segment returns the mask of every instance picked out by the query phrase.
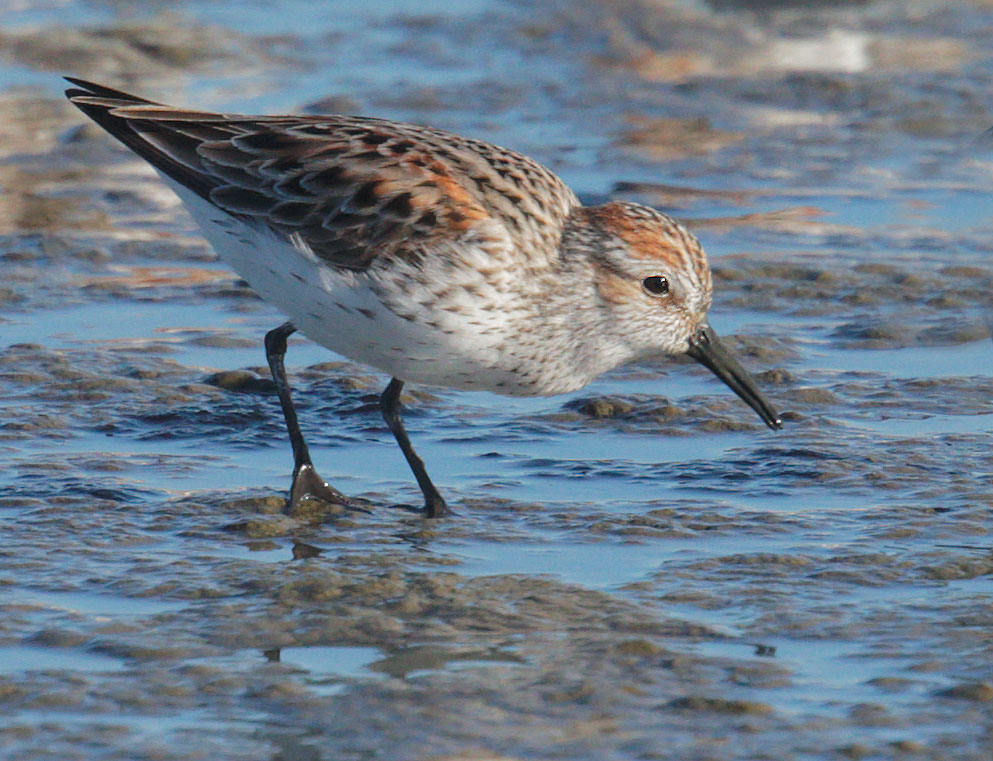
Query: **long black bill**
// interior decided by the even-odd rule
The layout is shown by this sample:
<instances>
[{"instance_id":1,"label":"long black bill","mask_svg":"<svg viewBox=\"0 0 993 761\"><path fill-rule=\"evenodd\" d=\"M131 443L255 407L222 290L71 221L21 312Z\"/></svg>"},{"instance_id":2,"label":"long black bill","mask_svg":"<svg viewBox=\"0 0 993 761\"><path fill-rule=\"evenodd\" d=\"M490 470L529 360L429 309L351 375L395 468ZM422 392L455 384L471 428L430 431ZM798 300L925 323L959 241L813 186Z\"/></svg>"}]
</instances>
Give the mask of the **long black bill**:
<instances>
[{"instance_id":1,"label":"long black bill","mask_svg":"<svg viewBox=\"0 0 993 761\"><path fill-rule=\"evenodd\" d=\"M728 386L761 417L764 422L772 429L782 429L782 422L770 403L763 397L754 380L726 348L709 325L704 325L690 338L688 355L709 369Z\"/></svg>"}]
</instances>

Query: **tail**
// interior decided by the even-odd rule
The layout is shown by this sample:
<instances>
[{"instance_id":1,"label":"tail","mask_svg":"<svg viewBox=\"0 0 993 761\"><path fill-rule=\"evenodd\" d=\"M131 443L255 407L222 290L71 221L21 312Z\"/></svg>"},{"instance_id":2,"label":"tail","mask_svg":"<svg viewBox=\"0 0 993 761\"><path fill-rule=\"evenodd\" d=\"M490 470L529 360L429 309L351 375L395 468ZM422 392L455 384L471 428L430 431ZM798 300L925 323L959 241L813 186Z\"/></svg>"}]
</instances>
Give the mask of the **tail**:
<instances>
[{"instance_id":1,"label":"tail","mask_svg":"<svg viewBox=\"0 0 993 761\"><path fill-rule=\"evenodd\" d=\"M230 132L211 125L211 121L220 121L228 118L218 114L210 114L174 108L108 87L72 77L64 78L74 86L65 91L66 97L86 115L159 171L208 200L210 191L217 185L217 181L206 173L196 153L196 147L206 139L230 136Z\"/></svg>"}]
</instances>

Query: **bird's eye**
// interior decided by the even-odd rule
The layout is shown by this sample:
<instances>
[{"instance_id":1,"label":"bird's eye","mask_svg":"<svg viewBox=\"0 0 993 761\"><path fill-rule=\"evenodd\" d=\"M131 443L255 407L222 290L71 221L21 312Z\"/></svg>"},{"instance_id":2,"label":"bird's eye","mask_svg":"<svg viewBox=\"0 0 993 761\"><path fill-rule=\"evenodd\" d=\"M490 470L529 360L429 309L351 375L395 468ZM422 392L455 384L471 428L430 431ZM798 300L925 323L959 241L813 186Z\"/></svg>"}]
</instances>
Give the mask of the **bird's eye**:
<instances>
[{"instance_id":1,"label":"bird's eye","mask_svg":"<svg viewBox=\"0 0 993 761\"><path fill-rule=\"evenodd\" d=\"M663 296L669 292L669 281L663 276L657 275L644 278L642 282L642 286L647 293L653 296Z\"/></svg>"}]
</instances>

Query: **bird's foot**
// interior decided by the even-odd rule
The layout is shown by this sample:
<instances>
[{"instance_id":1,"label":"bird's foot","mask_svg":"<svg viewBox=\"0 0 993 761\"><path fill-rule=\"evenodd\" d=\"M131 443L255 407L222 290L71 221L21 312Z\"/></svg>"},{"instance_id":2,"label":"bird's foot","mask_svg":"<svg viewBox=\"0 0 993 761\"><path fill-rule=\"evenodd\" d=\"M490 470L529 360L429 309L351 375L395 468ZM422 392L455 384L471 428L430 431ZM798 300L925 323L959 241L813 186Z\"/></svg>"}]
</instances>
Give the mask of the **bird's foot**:
<instances>
[{"instance_id":1,"label":"bird's foot","mask_svg":"<svg viewBox=\"0 0 993 761\"><path fill-rule=\"evenodd\" d=\"M300 466L294 473L291 489L283 512L288 515L310 514L316 511L326 512L327 506L346 509L359 507L356 502L332 487L320 477L312 465L308 463Z\"/></svg>"},{"instance_id":2,"label":"bird's foot","mask_svg":"<svg viewBox=\"0 0 993 761\"><path fill-rule=\"evenodd\" d=\"M435 519L450 516L454 514L445 501L439 494L426 495L424 510L425 517Z\"/></svg>"},{"instance_id":3,"label":"bird's foot","mask_svg":"<svg viewBox=\"0 0 993 761\"><path fill-rule=\"evenodd\" d=\"M393 509L400 510L419 515L424 518L435 519L447 517L454 515L454 512L439 495L432 499L427 497L423 506L405 503L400 503L389 505Z\"/></svg>"}]
</instances>

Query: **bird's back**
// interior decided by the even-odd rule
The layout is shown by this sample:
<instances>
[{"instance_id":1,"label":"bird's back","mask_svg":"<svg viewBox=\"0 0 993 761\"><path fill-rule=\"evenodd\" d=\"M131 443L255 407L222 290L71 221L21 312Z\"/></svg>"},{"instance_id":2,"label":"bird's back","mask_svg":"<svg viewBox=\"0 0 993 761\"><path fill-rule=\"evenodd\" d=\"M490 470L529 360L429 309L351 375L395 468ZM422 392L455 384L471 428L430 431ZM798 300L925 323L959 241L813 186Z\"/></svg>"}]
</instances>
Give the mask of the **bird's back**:
<instances>
[{"instance_id":1,"label":"bird's back","mask_svg":"<svg viewBox=\"0 0 993 761\"><path fill-rule=\"evenodd\" d=\"M194 111L166 106L106 87L73 79L68 99L164 175L226 213L250 225L266 227L309 248L328 266L361 271L394 258L414 260L465 235L495 246L508 245L531 257L555 257L560 231L578 201L570 189L548 169L522 155L485 142L426 127L380 119L351 116L247 116Z\"/></svg>"}]
</instances>

